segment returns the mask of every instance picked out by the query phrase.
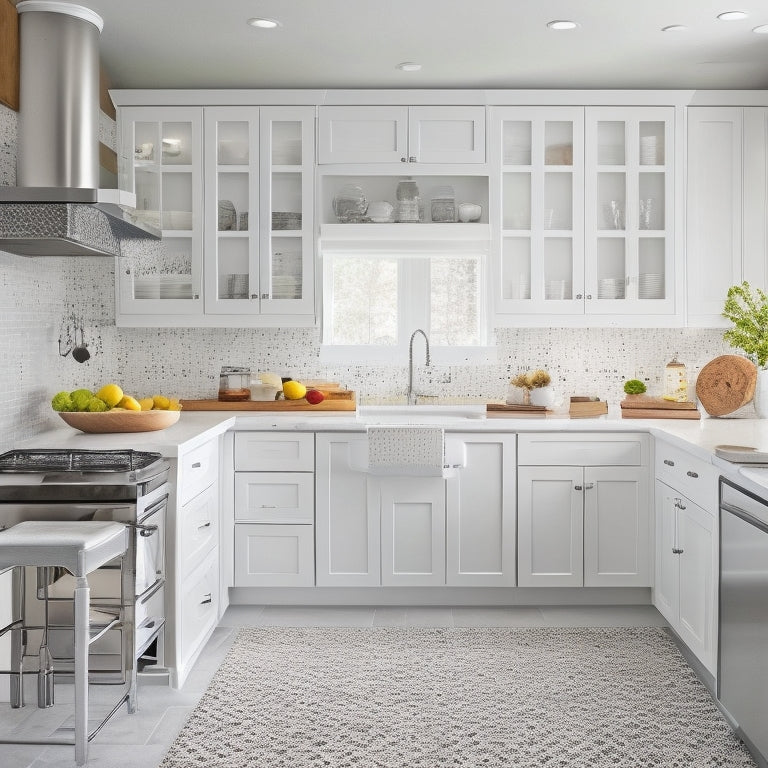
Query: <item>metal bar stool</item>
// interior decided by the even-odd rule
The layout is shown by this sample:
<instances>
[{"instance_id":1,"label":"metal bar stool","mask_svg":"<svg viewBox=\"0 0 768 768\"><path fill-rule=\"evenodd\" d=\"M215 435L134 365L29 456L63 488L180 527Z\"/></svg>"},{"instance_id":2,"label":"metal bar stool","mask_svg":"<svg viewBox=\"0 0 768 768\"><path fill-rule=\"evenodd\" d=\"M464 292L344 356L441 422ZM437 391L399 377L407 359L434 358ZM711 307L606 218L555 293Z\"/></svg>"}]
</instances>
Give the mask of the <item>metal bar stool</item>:
<instances>
[{"instance_id":1,"label":"metal bar stool","mask_svg":"<svg viewBox=\"0 0 768 768\"><path fill-rule=\"evenodd\" d=\"M75 577L74 602L74 704L75 716L74 739L57 738L16 740L0 739L0 743L53 744L74 744L76 765L83 765L87 762L88 742L123 702L133 697L132 682L118 703L90 735L88 727L89 645L104 633L103 629L92 639L89 616L90 592L87 576L113 559L124 556L128 547L128 532L126 526L117 522L81 521L25 521L0 532L0 571L27 566L42 568L62 567ZM38 686L38 703L41 707L53 704L53 672L47 647L47 601L39 659ZM12 643L12 706L23 706L23 648L26 641L15 639ZM0 636L10 631L17 637L25 637L26 628L23 598L18 607L14 599L14 612L11 623L0 630Z\"/></svg>"}]
</instances>

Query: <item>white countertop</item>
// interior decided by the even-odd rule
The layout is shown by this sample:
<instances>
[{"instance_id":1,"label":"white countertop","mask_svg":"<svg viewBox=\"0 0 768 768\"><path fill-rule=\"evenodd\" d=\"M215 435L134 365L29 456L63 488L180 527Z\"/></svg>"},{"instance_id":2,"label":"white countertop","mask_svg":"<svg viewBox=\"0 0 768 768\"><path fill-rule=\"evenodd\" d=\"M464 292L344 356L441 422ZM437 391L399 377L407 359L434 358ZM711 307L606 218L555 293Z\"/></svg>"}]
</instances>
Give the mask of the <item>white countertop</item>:
<instances>
[{"instance_id":1,"label":"white countertop","mask_svg":"<svg viewBox=\"0 0 768 768\"><path fill-rule=\"evenodd\" d=\"M768 488L768 468L732 464L714 455L714 447L722 444L749 446L768 452L768 420L752 419L722 419L704 418L700 420L624 419L609 414L598 418L571 419L556 415L541 417L494 417L478 419L452 420L446 426L446 431L477 432L492 432L497 431L524 432L557 431L570 432L643 431L688 451L702 460L713 463L724 474L748 489L765 496ZM154 432L107 434L84 434L65 425L39 434L15 447L31 447L85 449L115 449L126 448L154 451L171 458L231 429L277 431L364 431L367 423L357 419L355 413L329 412L290 414L261 412L245 414L241 411L182 412L179 422L170 428Z\"/></svg>"}]
</instances>

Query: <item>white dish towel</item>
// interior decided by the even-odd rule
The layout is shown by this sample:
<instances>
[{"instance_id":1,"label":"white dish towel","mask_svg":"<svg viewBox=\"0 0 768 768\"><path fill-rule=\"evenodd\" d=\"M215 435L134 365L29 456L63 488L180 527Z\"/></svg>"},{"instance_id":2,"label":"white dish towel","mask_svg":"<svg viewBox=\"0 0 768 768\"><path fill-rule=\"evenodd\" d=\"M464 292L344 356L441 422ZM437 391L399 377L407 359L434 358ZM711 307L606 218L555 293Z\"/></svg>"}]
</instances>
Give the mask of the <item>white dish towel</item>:
<instances>
[{"instance_id":1,"label":"white dish towel","mask_svg":"<svg viewBox=\"0 0 768 768\"><path fill-rule=\"evenodd\" d=\"M413 426L371 426L367 428L368 442L368 471L373 474L387 475L442 476L445 463L444 429L435 427Z\"/></svg>"}]
</instances>

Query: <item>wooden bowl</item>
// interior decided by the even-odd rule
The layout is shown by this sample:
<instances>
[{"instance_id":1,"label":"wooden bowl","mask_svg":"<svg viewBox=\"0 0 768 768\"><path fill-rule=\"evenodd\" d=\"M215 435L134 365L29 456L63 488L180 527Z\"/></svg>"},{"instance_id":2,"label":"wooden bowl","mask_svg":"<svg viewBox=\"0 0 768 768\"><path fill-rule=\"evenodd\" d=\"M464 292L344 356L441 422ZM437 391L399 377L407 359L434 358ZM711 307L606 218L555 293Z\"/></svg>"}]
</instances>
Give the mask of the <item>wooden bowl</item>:
<instances>
[{"instance_id":1,"label":"wooden bowl","mask_svg":"<svg viewBox=\"0 0 768 768\"><path fill-rule=\"evenodd\" d=\"M86 433L119 433L157 431L164 429L176 423L180 416L180 411L153 410L145 411L112 410L100 413L82 412L59 412L59 416L70 426Z\"/></svg>"}]
</instances>

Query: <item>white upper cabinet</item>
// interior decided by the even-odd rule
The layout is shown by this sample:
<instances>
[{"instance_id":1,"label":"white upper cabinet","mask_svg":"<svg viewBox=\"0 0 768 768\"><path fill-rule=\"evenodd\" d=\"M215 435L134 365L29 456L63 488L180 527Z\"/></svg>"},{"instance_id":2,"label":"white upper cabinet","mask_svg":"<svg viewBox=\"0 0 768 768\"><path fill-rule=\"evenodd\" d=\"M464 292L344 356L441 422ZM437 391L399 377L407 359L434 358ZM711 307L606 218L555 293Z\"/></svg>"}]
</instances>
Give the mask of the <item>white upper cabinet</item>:
<instances>
[{"instance_id":1,"label":"white upper cabinet","mask_svg":"<svg viewBox=\"0 0 768 768\"><path fill-rule=\"evenodd\" d=\"M129 326L290 326L315 324L314 280L314 107L154 107L122 107L119 115L122 153L134 159L129 163L127 185L137 190L138 216L163 227L163 241L150 247L129 245L117 271L117 324Z\"/></svg>"},{"instance_id":2,"label":"white upper cabinet","mask_svg":"<svg viewBox=\"0 0 768 768\"><path fill-rule=\"evenodd\" d=\"M726 322L721 315L728 287L746 280L763 289L767 288L768 215L768 109L760 107L691 107L688 111L687 259L687 319L691 326L725 327Z\"/></svg>"},{"instance_id":3,"label":"white upper cabinet","mask_svg":"<svg viewBox=\"0 0 768 768\"><path fill-rule=\"evenodd\" d=\"M323 164L413 163L444 164L484 163L486 159L485 146L485 106L436 106L414 107L392 106L324 106L319 108L319 143L318 162Z\"/></svg>"},{"instance_id":4,"label":"white upper cabinet","mask_svg":"<svg viewBox=\"0 0 768 768\"><path fill-rule=\"evenodd\" d=\"M675 110L671 107L501 107L493 109L491 125L492 168L491 193L491 218L497 222L494 250L496 266L494 285L497 324L540 325L555 316L566 325L670 325L677 310L675 290L674 183L674 138Z\"/></svg>"},{"instance_id":5,"label":"white upper cabinet","mask_svg":"<svg viewBox=\"0 0 768 768\"><path fill-rule=\"evenodd\" d=\"M120 110L120 152L123 159L121 187L136 193L137 203L136 218L162 230L163 240L148 249L129 244L116 268L116 309L118 325L142 324L140 319L150 316L200 316L202 312L203 134L202 109L194 107L127 107Z\"/></svg>"}]
</instances>

